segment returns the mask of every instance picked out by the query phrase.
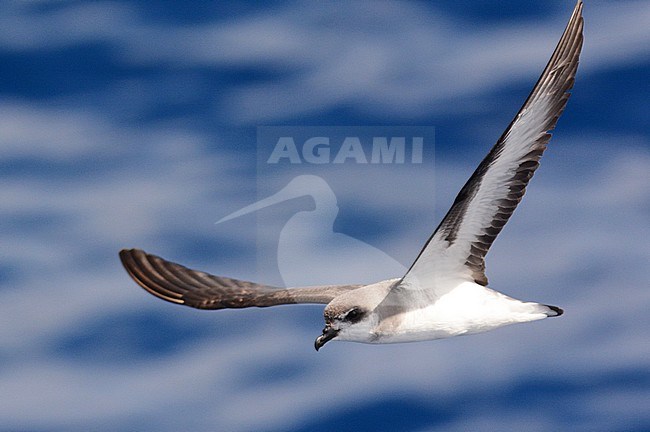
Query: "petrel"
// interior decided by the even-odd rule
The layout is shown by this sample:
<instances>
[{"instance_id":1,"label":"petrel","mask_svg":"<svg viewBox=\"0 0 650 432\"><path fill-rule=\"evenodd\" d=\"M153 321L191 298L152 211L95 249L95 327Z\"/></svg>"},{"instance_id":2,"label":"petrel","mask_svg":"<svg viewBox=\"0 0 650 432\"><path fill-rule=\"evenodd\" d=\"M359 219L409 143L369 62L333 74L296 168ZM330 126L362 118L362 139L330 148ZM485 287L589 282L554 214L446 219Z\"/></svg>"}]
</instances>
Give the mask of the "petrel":
<instances>
[{"instance_id":1,"label":"petrel","mask_svg":"<svg viewBox=\"0 0 650 432\"><path fill-rule=\"evenodd\" d=\"M413 263L403 276L367 285L341 285L288 288L280 288L214 275L191 269L137 249L121 250L120 258L127 272L144 289L163 300L200 309L242 308L307 303L325 304L324 314L325 326L322 333L315 341L316 351L330 340L350 341L366 343L390 343L428 340L477 333L516 323L532 321L561 315L563 311L559 307L514 299L488 287L484 259L490 247L518 205L548 143L554 128L567 103L577 70L583 39L582 1L578 1L566 28L547 65L521 109L460 191L446 215L426 243Z\"/></svg>"}]
</instances>

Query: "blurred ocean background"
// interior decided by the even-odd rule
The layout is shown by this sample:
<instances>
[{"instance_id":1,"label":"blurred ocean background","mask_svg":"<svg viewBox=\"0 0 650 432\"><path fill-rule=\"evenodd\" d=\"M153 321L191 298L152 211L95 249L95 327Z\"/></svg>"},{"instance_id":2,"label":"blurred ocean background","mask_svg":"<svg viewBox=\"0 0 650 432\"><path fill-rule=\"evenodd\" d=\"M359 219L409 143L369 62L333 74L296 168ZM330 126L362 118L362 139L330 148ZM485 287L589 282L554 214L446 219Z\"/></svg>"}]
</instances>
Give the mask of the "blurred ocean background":
<instances>
[{"instance_id":1,"label":"blurred ocean background","mask_svg":"<svg viewBox=\"0 0 650 432\"><path fill-rule=\"evenodd\" d=\"M282 284L275 254L282 228L296 213L314 210L314 200L304 196L218 225L217 220L283 188L296 175L320 175L335 194L339 211L331 230L375 247L408 267L470 174L515 115L545 65L571 14L573 1L338 2L3 1L0 12L0 431L294 431L497 431L650 431L650 140L650 3L643 1L586 1L585 42L573 94L526 196L487 256L487 273L492 287L518 298L559 305L566 310L563 317L450 340L382 346L332 342L316 354L312 343L322 328L322 307L314 305L212 312L180 307L153 298L129 280L116 255L121 248L138 247L191 267L237 278ZM435 128L435 144L425 141L423 164L287 164L264 166L257 132L270 126L318 128L420 126ZM304 258L291 276L318 283L328 262ZM364 272L347 265L331 273L338 279L374 281L384 276L385 266Z\"/></svg>"}]
</instances>

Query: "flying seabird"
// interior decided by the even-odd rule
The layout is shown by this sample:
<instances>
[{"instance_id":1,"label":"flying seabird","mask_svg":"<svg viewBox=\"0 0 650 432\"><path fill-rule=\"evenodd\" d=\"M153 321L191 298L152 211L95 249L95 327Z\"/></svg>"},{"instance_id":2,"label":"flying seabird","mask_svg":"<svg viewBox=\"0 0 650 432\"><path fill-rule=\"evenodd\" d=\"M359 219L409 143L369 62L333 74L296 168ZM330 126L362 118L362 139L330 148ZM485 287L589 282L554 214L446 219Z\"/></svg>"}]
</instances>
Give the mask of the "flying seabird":
<instances>
[{"instance_id":1,"label":"flying seabird","mask_svg":"<svg viewBox=\"0 0 650 432\"><path fill-rule=\"evenodd\" d=\"M283 289L225 277L216 276L184 267L138 249L121 250L120 258L129 275L144 289L163 300L200 309L263 307L285 304L309 303L326 304L324 312L325 328L315 342L316 351L330 340L352 341L366 343L392 343L436 339L482 332L510 324L537 320L561 315L563 311L559 307L520 301L488 288L484 259L490 247L520 201L546 147L559 117L563 111L573 86L583 40L582 1L578 1L567 26L546 67L521 109L458 194L450 209L406 273L401 277L366 285L334 285Z\"/></svg>"}]
</instances>

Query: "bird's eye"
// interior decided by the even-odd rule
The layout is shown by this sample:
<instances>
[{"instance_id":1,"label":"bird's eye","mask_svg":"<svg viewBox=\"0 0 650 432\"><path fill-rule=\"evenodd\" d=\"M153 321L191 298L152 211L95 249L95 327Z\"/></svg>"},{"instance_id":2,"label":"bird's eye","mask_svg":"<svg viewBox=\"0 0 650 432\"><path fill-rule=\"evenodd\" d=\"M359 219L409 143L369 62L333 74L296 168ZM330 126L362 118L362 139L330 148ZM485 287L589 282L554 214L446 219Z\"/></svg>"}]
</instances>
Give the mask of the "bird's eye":
<instances>
[{"instance_id":1,"label":"bird's eye","mask_svg":"<svg viewBox=\"0 0 650 432\"><path fill-rule=\"evenodd\" d=\"M354 309L350 309L345 315L343 319L350 322L354 322L359 321L362 317L363 314L361 310L357 308L352 308Z\"/></svg>"}]
</instances>

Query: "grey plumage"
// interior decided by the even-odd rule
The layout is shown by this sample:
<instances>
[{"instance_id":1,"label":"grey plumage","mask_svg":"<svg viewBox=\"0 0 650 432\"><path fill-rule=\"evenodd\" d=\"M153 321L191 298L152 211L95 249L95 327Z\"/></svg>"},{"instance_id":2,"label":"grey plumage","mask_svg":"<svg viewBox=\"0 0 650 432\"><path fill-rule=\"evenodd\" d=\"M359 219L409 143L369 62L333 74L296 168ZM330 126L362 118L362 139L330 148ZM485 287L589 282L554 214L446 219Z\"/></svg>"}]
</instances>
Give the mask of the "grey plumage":
<instances>
[{"instance_id":1,"label":"grey plumage","mask_svg":"<svg viewBox=\"0 0 650 432\"><path fill-rule=\"evenodd\" d=\"M143 288L155 296L167 301L200 309L213 309L259 307L265 307L284 304L307 303L326 304L341 293L360 287L356 285L344 285L320 286L284 289L226 277L217 276L191 269L137 249L123 249L119 254L122 264L131 277Z\"/></svg>"},{"instance_id":2,"label":"grey plumage","mask_svg":"<svg viewBox=\"0 0 650 432\"><path fill-rule=\"evenodd\" d=\"M539 165L539 161L551 137L550 131L555 128L558 119L565 107L574 83L583 41L582 2L578 2L563 34L539 79L518 113L460 191L450 209L421 251L409 272L416 266L420 257L432 243L440 243L430 246L445 250L460 240L471 246L465 252L465 266L476 283L487 286L488 280L485 274L485 255L523 197L528 183ZM522 155L507 166L497 168L508 172L489 197L493 208L488 208L482 203L478 211L489 213L481 216L482 227L480 232L471 232L472 238L458 239L459 231L471 211L470 206L476 198L486 176L497 162L502 163L501 155L510 150L514 145ZM513 135L519 138L523 135L526 139L510 139Z\"/></svg>"}]
</instances>

